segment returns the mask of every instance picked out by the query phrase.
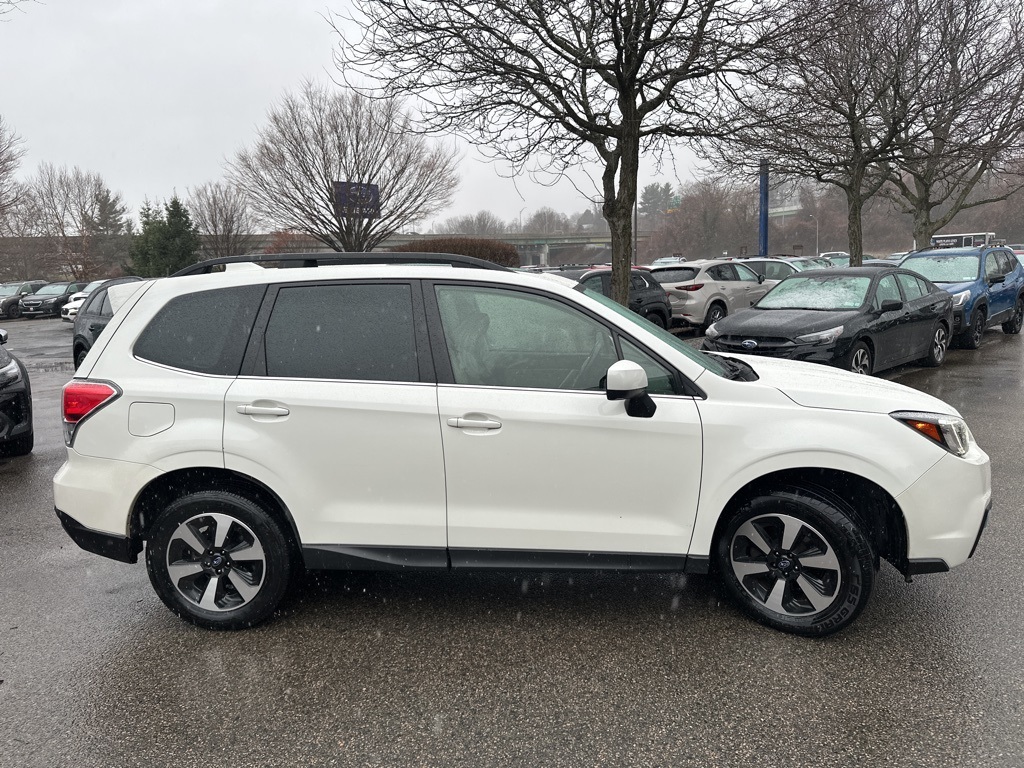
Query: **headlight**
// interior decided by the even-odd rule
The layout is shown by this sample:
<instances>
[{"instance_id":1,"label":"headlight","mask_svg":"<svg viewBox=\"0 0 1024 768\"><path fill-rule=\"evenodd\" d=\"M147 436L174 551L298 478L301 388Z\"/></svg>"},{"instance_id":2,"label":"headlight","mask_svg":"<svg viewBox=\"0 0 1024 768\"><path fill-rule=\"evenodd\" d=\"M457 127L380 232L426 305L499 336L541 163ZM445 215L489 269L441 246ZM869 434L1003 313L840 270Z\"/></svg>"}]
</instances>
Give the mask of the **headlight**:
<instances>
[{"instance_id":1,"label":"headlight","mask_svg":"<svg viewBox=\"0 0 1024 768\"><path fill-rule=\"evenodd\" d=\"M720 331L716 327L716 323L712 323L705 331L705 337L710 339L714 339L720 337Z\"/></svg>"},{"instance_id":2,"label":"headlight","mask_svg":"<svg viewBox=\"0 0 1024 768\"><path fill-rule=\"evenodd\" d=\"M49 298L51 299L46 299L42 300L41 304L48 305L52 305L56 300L56 298Z\"/></svg>"},{"instance_id":3,"label":"headlight","mask_svg":"<svg viewBox=\"0 0 1024 768\"><path fill-rule=\"evenodd\" d=\"M894 412L889 415L938 444L955 455L962 457L967 453L974 441L971 432L962 418L954 416L922 412Z\"/></svg>"},{"instance_id":4,"label":"headlight","mask_svg":"<svg viewBox=\"0 0 1024 768\"><path fill-rule=\"evenodd\" d=\"M844 333L844 326L837 326L837 327L823 331L804 335L796 337L796 341L803 343L823 344L828 343L833 343Z\"/></svg>"},{"instance_id":5,"label":"headlight","mask_svg":"<svg viewBox=\"0 0 1024 768\"><path fill-rule=\"evenodd\" d=\"M0 387L4 387L17 382L21 379L21 371L16 361L12 359L7 365L0 369Z\"/></svg>"},{"instance_id":6,"label":"headlight","mask_svg":"<svg viewBox=\"0 0 1024 768\"><path fill-rule=\"evenodd\" d=\"M971 293L970 290L965 290L952 296L953 302L953 307L956 308L964 306L970 297Z\"/></svg>"}]
</instances>

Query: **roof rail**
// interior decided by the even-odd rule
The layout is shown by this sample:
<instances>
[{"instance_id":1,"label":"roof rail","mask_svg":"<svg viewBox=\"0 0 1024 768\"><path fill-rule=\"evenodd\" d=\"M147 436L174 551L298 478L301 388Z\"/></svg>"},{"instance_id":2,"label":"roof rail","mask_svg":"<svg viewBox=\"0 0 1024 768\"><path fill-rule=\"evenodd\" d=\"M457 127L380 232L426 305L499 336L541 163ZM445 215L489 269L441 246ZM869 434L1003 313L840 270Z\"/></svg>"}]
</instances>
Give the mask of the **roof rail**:
<instances>
[{"instance_id":1,"label":"roof rail","mask_svg":"<svg viewBox=\"0 0 1024 768\"><path fill-rule=\"evenodd\" d=\"M212 273L217 266L233 264L270 262L279 263L282 268L298 268L345 264L435 264L505 271L511 271L510 268L478 258L455 254L429 253L370 253L314 252L315 253L253 254L215 258L196 263L173 273L171 277Z\"/></svg>"}]
</instances>

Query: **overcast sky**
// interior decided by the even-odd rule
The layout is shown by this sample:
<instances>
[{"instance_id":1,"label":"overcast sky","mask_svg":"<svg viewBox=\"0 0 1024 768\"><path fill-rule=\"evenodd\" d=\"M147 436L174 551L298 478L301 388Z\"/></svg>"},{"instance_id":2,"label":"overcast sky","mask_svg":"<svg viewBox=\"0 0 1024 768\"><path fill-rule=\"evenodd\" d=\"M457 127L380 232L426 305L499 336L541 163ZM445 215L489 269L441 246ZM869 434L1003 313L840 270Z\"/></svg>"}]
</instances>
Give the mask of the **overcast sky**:
<instances>
[{"instance_id":1,"label":"overcast sky","mask_svg":"<svg viewBox=\"0 0 1024 768\"><path fill-rule=\"evenodd\" d=\"M222 179L224 160L251 142L267 111L287 90L297 90L305 78L328 80L332 71L332 49L337 39L324 18L328 9L341 10L344 0L41 0L27 3L0 22L0 114L24 140L27 151L20 170L23 177L33 176L41 161L98 172L112 189L120 193L134 214L144 199L159 201L203 183ZM453 206L436 219L488 210L507 221L545 206L567 213L579 213L590 203L567 182L550 189L523 178L510 181L467 146L461 170L462 183ZM678 182L671 170L656 176L652 174L639 183Z\"/></svg>"}]
</instances>

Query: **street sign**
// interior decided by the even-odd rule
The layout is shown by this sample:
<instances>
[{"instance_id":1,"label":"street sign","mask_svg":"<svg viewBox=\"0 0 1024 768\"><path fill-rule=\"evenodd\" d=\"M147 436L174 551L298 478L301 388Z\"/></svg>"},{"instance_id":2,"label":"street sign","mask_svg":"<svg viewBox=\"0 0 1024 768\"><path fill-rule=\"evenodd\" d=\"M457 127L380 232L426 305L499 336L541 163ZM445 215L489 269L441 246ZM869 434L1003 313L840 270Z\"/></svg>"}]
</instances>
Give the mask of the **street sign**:
<instances>
[{"instance_id":1,"label":"street sign","mask_svg":"<svg viewBox=\"0 0 1024 768\"><path fill-rule=\"evenodd\" d=\"M338 181L333 181L334 204L337 215L344 218L378 218L380 214L380 197L378 185Z\"/></svg>"}]
</instances>

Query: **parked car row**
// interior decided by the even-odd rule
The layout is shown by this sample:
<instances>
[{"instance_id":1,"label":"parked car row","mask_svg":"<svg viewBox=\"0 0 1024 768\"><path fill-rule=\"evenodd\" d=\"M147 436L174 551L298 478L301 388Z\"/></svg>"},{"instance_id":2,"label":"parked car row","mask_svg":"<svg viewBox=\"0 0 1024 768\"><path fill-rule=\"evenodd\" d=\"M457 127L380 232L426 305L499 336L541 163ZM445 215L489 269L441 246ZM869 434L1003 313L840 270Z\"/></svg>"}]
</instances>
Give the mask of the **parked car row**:
<instances>
[{"instance_id":1,"label":"parked car row","mask_svg":"<svg viewBox=\"0 0 1024 768\"><path fill-rule=\"evenodd\" d=\"M61 309L70 299L72 295L80 291L85 287L85 283L77 282L48 282L40 280L9 282L0 286L0 318L16 319L20 317L33 318L51 316L55 317L60 315Z\"/></svg>"},{"instance_id":2,"label":"parked car row","mask_svg":"<svg viewBox=\"0 0 1024 768\"><path fill-rule=\"evenodd\" d=\"M1024 268L1008 247L987 247L932 249L908 253L900 262L875 260L868 265L798 273L787 277L748 310L707 324L703 348L709 351L772 356L826 363L866 374L917 360L932 366L941 365L951 342L972 350L980 346L985 329L999 324L1006 334L1019 334L1024 324Z\"/></svg>"}]
</instances>

